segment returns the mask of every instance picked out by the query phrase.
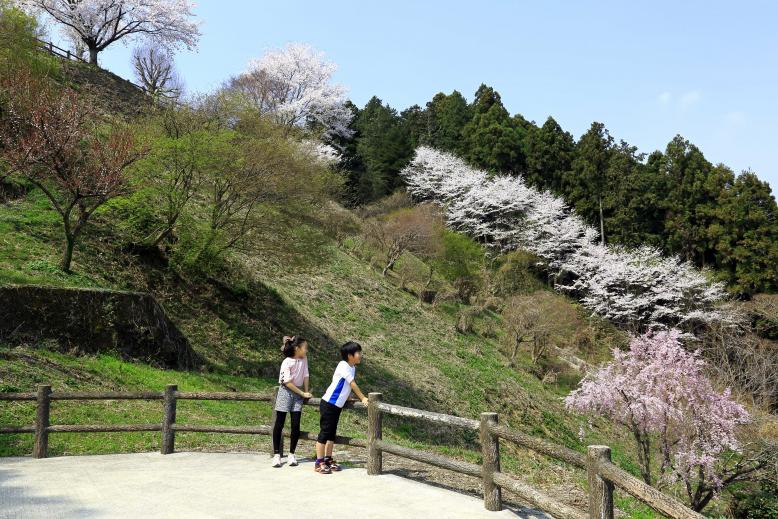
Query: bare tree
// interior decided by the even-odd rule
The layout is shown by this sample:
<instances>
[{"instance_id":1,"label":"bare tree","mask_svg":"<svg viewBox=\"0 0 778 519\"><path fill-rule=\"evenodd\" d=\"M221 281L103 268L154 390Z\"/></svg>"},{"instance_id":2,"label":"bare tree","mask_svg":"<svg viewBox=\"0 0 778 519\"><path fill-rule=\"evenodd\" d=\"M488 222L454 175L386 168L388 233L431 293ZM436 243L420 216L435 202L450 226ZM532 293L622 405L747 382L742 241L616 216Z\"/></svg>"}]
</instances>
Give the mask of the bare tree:
<instances>
[{"instance_id":1,"label":"bare tree","mask_svg":"<svg viewBox=\"0 0 778 519\"><path fill-rule=\"evenodd\" d=\"M135 48L132 58L133 67L136 79L156 103L166 99L177 99L183 95L183 81L176 69L172 54L166 49L150 45Z\"/></svg>"},{"instance_id":2,"label":"bare tree","mask_svg":"<svg viewBox=\"0 0 778 519\"><path fill-rule=\"evenodd\" d=\"M430 204L423 204L412 208L396 211L382 218L373 220L368 223L366 230L368 239L378 245L385 255L385 260L382 272L384 276L393 268L397 260L406 252L411 252L421 256L426 256L432 253L440 247L440 238L443 227L442 217L438 208Z\"/></svg>"},{"instance_id":3,"label":"bare tree","mask_svg":"<svg viewBox=\"0 0 778 519\"><path fill-rule=\"evenodd\" d=\"M576 328L577 316L575 309L564 298L544 291L528 295L520 295L509 298L506 302L503 312L503 318L506 331L506 338L511 348L510 362L514 366L517 353L523 343L529 342L532 363L537 364L547 353L549 346L552 342L562 341L571 336Z\"/></svg>"},{"instance_id":4,"label":"bare tree","mask_svg":"<svg viewBox=\"0 0 778 519\"><path fill-rule=\"evenodd\" d=\"M693 344L709 361L708 367L714 374L716 379L723 384L733 387L743 399L749 399L753 404L774 412L778 407L778 347L775 342L759 337L740 326L712 325L705 329Z\"/></svg>"}]
</instances>

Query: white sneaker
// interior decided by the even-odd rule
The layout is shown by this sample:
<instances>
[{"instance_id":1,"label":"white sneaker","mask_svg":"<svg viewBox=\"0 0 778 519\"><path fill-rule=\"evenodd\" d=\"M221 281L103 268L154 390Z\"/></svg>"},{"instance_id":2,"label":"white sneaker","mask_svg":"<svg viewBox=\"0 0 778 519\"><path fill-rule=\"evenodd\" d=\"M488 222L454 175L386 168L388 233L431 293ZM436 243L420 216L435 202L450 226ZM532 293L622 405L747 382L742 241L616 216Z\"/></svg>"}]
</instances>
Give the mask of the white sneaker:
<instances>
[{"instance_id":1,"label":"white sneaker","mask_svg":"<svg viewBox=\"0 0 778 519\"><path fill-rule=\"evenodd\" d=\"M281 466L281 458L279 454L275 454L273 457L272 462L272 467L277 468Z\"/></svg>"},{"instance_id":2,"label":"white sneaker","mask_svg":"<svg viewBox=\"0 0 778 519\"><path fill-rule=\"evenodd\" d=\"M288 462L289 466L297 466L298 464L298 462L294 454L290 453L288 456Z\"/></svg>"}]
</instances>

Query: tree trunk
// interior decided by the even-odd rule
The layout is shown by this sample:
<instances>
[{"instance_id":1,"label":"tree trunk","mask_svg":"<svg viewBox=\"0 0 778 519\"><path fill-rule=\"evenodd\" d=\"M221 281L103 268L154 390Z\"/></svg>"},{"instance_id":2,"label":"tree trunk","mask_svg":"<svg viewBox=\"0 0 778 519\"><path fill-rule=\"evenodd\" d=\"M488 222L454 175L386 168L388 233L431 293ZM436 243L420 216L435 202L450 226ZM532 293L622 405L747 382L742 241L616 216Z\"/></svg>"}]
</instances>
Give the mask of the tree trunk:
<instances>
[{"instance_id":1,"label":"tree trunk","mask_svg":"<svg viewBox=\"0 0 778 519\"><path fill-rule=\"evenodd\" d=\"M517 334L515 338L514 345L511 356L510 361L510 366L513 367L515 366L515 359L521 343L523 339L523 335L521 335L521 336Z\"/></svg>"},{"instance_id":2,"label":"tree trunk","mask_svg":"<svg viewBox=\"0 0 778 519\"><path fill-rule=\"evenodd\" d=\"M387 263L383 269L382 274L384 276L386 276L388 271L393 269L394 265L398 258L398 257L391 256L388 260Z\"/></svg>"},{"instance_id":3,"label":"tree trunk","mask_svg":"<svg viewBox=\"0 0 778 519\"><path fill-rule=\"evenodd\" d=\"M71 265L73 250L74 249L75 237L69 234L66 237L66 246L63 255L61 263L61 270L66 273L71 273Z\"/></svg>"},{"instance_id":4,"label":"tree trunk","mask_svg":"<svg viewBox=\"0 0 778 519\"><path fill-rule=\"evenodd\" d=\"M89 49L89 63L96 66L98 65L98 50L96 47L90 46Z\"/></svg>"},{"instance_id":5,"label":"tree trunk","mask_svg":"<svg viewBox=\"0 0 778 519\"><path fill-rule=\"evenodd\" d=\"M598 200L599 204L599 215L600 223L601 239L601 243L604 247L605 243L604 222L603 214L603 211L602 196L599 196Z\"/></svg>"},{"instance_id":6,"label":"tree trunk","mask_svg":"<svg viewBox=\"0 0 778 519\"><path fill-rule=\"evenodd\" d=\"M651 454L650 441L644 434L637 430L633 429L633 435L638 445L638 458L642 480L648 485L652 487L651 462Z\"/></svg>"},{"instance_id":7,"label":"tree trunk","mask_svg":"<svg viewBox=\"0 0 778 519\"><path fill-rule=\"evenodd\" d=\"M159 247L159 245L171 235L172 231L172 227L168 227L162 231L154 241L153 244L154 247Z\"/></svg>"}]
</instances>

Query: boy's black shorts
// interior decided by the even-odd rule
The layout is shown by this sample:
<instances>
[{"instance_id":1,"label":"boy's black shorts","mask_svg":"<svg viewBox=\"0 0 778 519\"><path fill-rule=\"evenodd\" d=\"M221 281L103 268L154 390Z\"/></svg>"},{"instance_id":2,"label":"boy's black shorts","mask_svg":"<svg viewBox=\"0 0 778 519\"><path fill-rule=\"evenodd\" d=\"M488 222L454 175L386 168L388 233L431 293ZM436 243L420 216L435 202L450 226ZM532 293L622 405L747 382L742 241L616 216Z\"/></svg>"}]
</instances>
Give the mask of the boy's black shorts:
<instances>
[{"instance_id":1,"label":"boy's black shorts","mask_svg":"<svg viewBox=\"0 0 778 519\"><path fill-rule=\"evenodd\" d=\"M317 439L319 443L325 443L328 441L335 441L338 423L342 408L332 404L324 400L321 400L320 405L320 432Z\"/></svg>"}]
</instances>

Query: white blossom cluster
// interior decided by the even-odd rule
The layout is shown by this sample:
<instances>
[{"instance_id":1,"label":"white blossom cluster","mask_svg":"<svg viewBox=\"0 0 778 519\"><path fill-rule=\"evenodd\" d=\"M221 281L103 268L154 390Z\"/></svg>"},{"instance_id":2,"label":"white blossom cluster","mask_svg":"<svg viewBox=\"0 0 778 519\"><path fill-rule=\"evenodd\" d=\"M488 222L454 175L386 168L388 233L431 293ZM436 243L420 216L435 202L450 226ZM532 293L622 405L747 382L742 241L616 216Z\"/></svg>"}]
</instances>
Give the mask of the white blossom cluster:
<instances>
[{"instance_id":1,"label":"white blossom cluster","mask_svg":"<svg viewBox=\"0 0 778 519\"><path fill-rule=\"evenodd\" d=\"M721 304L727 299L723 284L710 281L706 273L674 257L663 256L659 250L649 247L632 250L598 244L598 232L587 224L558 197L527 185L521 177L495 175L473 168L454 155L423 146L417 149L414 159L402 172L410 193L417 199L437 202L446 208L448 225L500 250L527 249L540 257L557 279L557 288L577 296L583 305L605 318L637 328L654 329L729 319L729 313Z\"/></svg>"},{"instance_id":2,"label":"white blossom cluster","mask_svg":"<svg viewBox=\"0 0 778 519\"><path fill-rule=\"evenodd\" d=\"M340 152L333 146L314 140L306 139L298 143L301 152L309 156L315 160L319 161L328 166L334 166L340 159Z\"/></svg>"},{"instance_id":3,"label":"white blossom cluster","mask_svg":"<svg viewBox=\"0 0 778 519\"><path fill-rule=\"evenodd\" d=\"M353 133L348 127L353 114L345 104L346 98L346 89L341 85L331 82L338 65L326 60L323 53L304 43L290 43L283 48L268 51L261 58L250 61L246 75L256 78L263 85L262 100L262 110L273 115L281 125L304 125L313 121L325 128L325 136L349 136Z\"/></svg>"},{"instance_id":4,"label":"white blossom cluster","mask_svg":"<svg viewBox=\"0 0 778 519\"><path fill-rule=\"evenodd\" d=\"M34 14L42 14L52 19L59 24L66 38L92 42L98 50L102 50L113 42L125 37L135 35L143 37L154 43L170 48L183 46L189 49L195 48L200 37L199 24L194 18L193 11L194 4L187 0L18 0L16 4Z\"/></svg>"}]
</instances>

